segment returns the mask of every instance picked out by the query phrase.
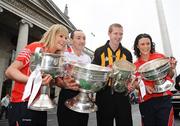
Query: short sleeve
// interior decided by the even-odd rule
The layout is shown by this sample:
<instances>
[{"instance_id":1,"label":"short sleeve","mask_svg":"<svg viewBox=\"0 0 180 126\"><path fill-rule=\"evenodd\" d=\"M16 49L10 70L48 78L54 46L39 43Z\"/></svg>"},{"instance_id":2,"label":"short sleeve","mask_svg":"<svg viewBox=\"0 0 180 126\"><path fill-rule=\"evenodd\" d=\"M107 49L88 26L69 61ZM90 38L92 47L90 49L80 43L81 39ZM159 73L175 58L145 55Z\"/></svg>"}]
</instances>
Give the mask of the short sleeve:
<instances>
[{"instance_id":1,"label":"short sleeve","mask_svg":"<svg viewBox=\"0 0 180 126\"><path fill-rule=\"evenodd\" d=\"M24 66L28 64L30 62L30 58L32 54L31 50L27 47L26 47L20 51L16 59L16 60L21 61L22 61Z\"/></svg>"}]
</instances>

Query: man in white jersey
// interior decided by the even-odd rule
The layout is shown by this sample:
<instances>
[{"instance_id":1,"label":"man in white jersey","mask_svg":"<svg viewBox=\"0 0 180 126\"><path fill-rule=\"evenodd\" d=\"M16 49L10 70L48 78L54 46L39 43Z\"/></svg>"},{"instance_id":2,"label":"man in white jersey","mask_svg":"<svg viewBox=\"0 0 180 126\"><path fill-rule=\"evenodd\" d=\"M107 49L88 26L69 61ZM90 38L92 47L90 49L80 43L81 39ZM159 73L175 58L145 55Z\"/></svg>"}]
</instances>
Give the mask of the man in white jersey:
<instances>
[{"instance_id":1,"label":"man in white jersey","mask_svg":"<svg viewBox=\"0 0 180 126\"><path fill-rule=\"evenodd\" d=\"M80 92L78 90L77 92L77 87L75 87L74 90L72 90L73 88L69 89L65 87L62 87L62 89L59 95L58 107L57 112L58 122L59 126L87 126L88 122L88 119L89 115L85 113L79 113L71 110L65 106L65 104L66 100L67 100L74 97L75 96ZM85 35L82 30L76 30L71 33L70 38L72 40L72 44L71 47L68 47L67 51L64 53L68 60L73 62L86 63L91 63L91 59L88 55L83 52L85 46L85 42L86 38Z\"/></svg>"}]
</instances>

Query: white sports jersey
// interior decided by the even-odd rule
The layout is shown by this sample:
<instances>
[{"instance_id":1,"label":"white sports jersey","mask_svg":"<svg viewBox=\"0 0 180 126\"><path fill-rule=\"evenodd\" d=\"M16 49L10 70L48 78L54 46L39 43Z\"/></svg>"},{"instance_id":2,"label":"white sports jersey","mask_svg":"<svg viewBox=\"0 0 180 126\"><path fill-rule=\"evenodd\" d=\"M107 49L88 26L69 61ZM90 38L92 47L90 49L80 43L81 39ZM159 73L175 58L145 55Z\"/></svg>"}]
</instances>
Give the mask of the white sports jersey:
<instances>
[{"instance_id":1,"label":"white sports jersey","mask_svg":"<svg viewBox=\"0 0 180 126\"><path fill-rule=\"evenodd\" d=\"M83 52L80 56L77 56L74 52L72 48L71 49L65 52L64 53L64 54L68 61L76 62L81 63L85 63L86 64L91 63L91 59L88 55Z\"/></svg>"}]
</instances>

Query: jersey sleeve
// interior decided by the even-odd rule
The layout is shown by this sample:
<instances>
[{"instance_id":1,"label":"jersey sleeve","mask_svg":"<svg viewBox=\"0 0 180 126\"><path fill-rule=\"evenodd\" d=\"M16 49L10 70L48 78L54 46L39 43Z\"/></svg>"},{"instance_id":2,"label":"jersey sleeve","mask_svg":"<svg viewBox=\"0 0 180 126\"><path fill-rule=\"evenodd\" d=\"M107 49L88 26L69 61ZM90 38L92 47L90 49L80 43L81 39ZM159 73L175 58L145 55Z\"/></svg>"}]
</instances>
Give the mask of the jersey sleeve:
<instances>
[{"instance_id":1,"label":"jersey sleeve","mask_svg":"<svg viewBox=\"0 0 180 126\"><path fill-rule=\"evenodd\" d=\"M101 65L101 61L100 54L99 55L98 50L96 50L94 54L93 61L92 59L92 64Z\"/></svg>"},{"instance_id":2,"label":"jersey sleeve","mask_svg":"<svg viewBox=\"0 0 180 126\"><path fill-rule=\"evenodd\" d=\"M22 62L24 66L29 63L30 59L30 58L32 54L31 50L27 47L29 46L26 47L20 51L16 59L16 60L21 61L22 61Z\"/></svg>"},{"instance_id":3,"label":"jersey sleeve","mask_svg":"<svg viewBox=\"0 0 180 126\"><path fill-rule=\"evenodd\" d=\"M30 61L30 59L32 55L37 47L41 47L44 45L41 43L36 42L32 43L28 45L23 49L19 52L17 57L16 60L21 61L22 61L24 66L28 64Z\"/></svg>"}]
</instances>

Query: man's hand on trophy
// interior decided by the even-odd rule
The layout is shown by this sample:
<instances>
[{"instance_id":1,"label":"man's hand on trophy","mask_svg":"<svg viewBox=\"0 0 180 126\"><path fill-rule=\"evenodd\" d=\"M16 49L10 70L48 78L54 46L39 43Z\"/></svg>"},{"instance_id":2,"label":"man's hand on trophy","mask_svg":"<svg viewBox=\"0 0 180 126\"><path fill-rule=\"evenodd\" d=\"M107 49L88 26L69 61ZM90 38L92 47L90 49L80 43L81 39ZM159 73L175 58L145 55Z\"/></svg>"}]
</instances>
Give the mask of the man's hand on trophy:
<instances>
[{"instance_id":1,"label":"man's hand on trophy","mask_svg":"<svg viewBox=\"0 0 180 126\"><path fill-rule=\"evenodd\" d=\"M128 93L130 93L135 90L135 88L131 83L131 82L127 84Z\"/></svg>"},{"instance_id":2,"label":"man's hand on trophy","mask_svg":"<svg viewBox=\"0 0 180 126\"><path fill-rule=\"evenodd\" d=\"M130 82L129 82L127 86L128 90L129 93L135 90L135 89L139 89L139 82L138 77L134 76L133 74Z\"/></svg>"},{"instance_id":3,"label":"man's hand on trophy","mask_svg":"<svg viewBox=\"0 0 180 126\"><path fill-rule=\"evenodd\" d=\"M138 79L134 81L132 85L133 85L134 88L138 90L140 87L139 85L140 81Z\"/></svg>"},{"instance_id":4,"label":"man's hand on trophy","mask_svg":"<svg viewBox=\"0 0 180 126\"><path fill-rule=\"evenodd\" d=\"M75 79L73 77L67 76L63 78L64 82L64 88L73 90L78 91L80 86L78 83L76 83Z\"/></svg>"},{"instance_id":5,"label":"man's hand on trophy","mask_svg":"<svg viewBox=\"0 0 180 126\"><path fill-rule=\"evenodd\" d=\"M52 77L50 74L43 74L42 77L42 85L49 85L53 78Z\"/></svg>"},{"instance_id":6,"label":"man's hand on trophy","mask_svg":"<svg viewBox=\"0 0 180 126\"><path fill-rule=\"evenodd\" d=\"M73 78L69 76L64 76L66 77L57 77L55 80L55 84L59 87L73 90L78 91L79 89L79 84L76 83L74 79L75 78Z\"/></svg>"},{"instance_id":7,"label":"man's hand on trophy","mask_svg":"<svg viewBox=\"0 0 180 126\"><path fill-rule=\"evenodd\" d=\"M55 78L55 85L59 87L63 87L63 83L64 83L63 77L58 76L58 77Z\"/></svg>"}]
</instances>

